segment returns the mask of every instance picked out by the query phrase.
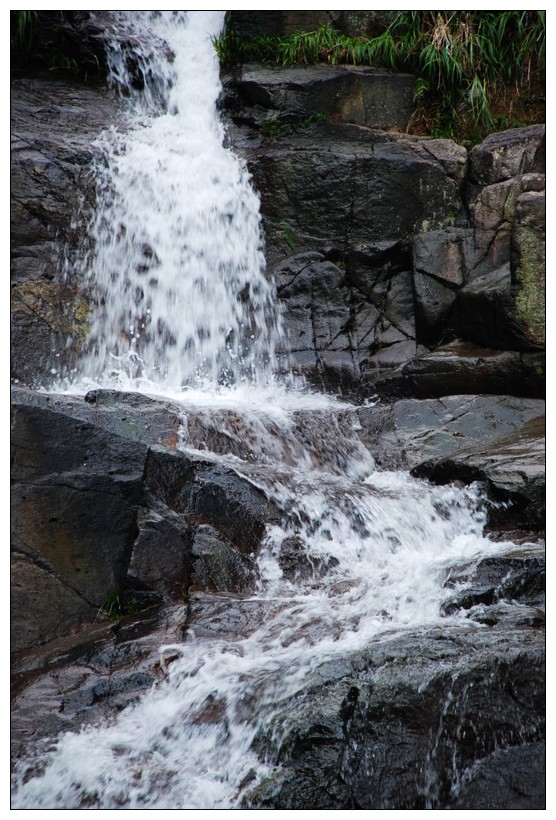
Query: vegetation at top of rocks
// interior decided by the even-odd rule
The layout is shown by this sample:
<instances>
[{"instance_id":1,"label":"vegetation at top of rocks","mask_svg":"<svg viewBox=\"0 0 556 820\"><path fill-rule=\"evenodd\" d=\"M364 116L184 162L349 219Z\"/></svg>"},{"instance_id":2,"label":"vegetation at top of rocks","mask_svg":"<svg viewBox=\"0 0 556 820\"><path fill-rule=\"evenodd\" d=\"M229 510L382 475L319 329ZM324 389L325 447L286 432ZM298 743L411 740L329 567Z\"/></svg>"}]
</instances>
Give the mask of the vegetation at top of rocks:
<instances>
[{"instance_id":1,"label":"vegetation at top of rocks","mask_svg":"<svg viewBox=\"0 0 556 820\"><path fill-rule=\"evenodd\" d=\"M384 31L375 37L350 37L327 25L311 32L295 32L286 36L261 35L244 38L229 24L213 44L223 65L257 62L274 65L309 64L345 64L371 66L412 73L417 76L415 94L417 106L408 129L413 133L428 133L434 136L466 136L481 140L487 132L544 120L545 11L400 11Z\"/></svg>"}]
</instances>

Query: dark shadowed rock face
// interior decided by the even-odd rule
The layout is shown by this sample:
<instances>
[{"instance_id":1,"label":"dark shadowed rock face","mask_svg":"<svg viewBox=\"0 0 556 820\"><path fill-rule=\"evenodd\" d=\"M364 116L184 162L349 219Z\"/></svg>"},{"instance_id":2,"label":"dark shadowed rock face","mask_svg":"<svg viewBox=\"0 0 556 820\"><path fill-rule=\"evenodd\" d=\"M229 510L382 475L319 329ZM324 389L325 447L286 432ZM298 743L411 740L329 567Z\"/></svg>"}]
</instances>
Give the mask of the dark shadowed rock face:
<instances>
[{"instance_id":1,"label":"dark shadowed rock face","mask_svg":"<svg viewBox=\"0 0 556 820\"><path fill-rule=\"evenodd\" d=\"M245 65L234 77L224 78L225 102L226 108L236 119L242 117L266 131L277 130L284 124L302 127L316 117L322 119L333 118L338 121L378 128L402 130L406 126L414 107L413 98L414 76L406 74L393 74L380 69L356 66L295 66L279 68L262 68L257 65Z\"/></svg>"},{"instance_id":2,"label":"dark shadowed rock face","mask_svg":"<svg viewBox=\"0 0 556 820\"><path fill-rule=\"evenodd\" d=\"M52 354L52 347L64 355L68 338L84 341L87 331L88 297L84 283L68 282L62 276L65 254L78 245L93 204L95 185L90 166L101 154L94 142L104 128L118 119L115 99L103 89L83 85L46 75L39 79L17 79L12 82L11 223L12 256L11 301L12 329L12 377L26 383L48 383L51 371L69 363ZM80 226L72 222L79 212Z\"/></svg>"},{"instance_id":3,"label":"dark shadowed rock face","mask_svg":"<svg viewBox=\"0 0 556 820\"><path fill-rule=\"evenodd\" d=\"M475 629L455 635L449 629L426 635L390 639L361 655L315 670L315 685L293 700L258 739L258 746L269 760L280 761L280 768L244 801L247 808L286 809L432 809L474 806L486 780L493 786L488 799L489 807L522 808L544 808L544 698L543 633L538 627L528 626L525 610L520 621L484 631ZM528 784L523 792L519 785L522 780Z\"/></svg>"},{"instance_id":4,"label":"dark shadowed rock face","mask_svg":"<svg viewBox=\"0 0 556 820\"><path fill-rule=\"evenodd\" d=\"M269 36L284 35L299 31L310 32L324 25L330 25L349 36L375 36L389 26L396 12L383 11L306 11L288 10L290 11L236 11L228 12L228 21L232 28L242 37L250 37L262 34Z\"/></svg>"},{"instance_id":5,"label":"dark shadowed rock face","mask_svg":"<svg viewBox=\"0 0 556 820\"><path fill-rule=\"evenodd\" d=\"M301 118L321 92L308 93L314 72L307 72L304 86L279 69L264 73L249 66L242 77L226 84L227 111L235 123L230 138L247 159L261 202L270 274L276 278L295 369L305 373L316 385L352 392L370 387L381 395L436 395L479 391L542 396L544 380L542 350L544 335L544 125L515 129L489 137L468 156L466 151L448 140L436 140L398 135L336 122L307 124L312 117ZM466 345L478 345L488 352L489 364L469 367ZM452 349L448 368L445 356L436 374L435 349L457 339L463 352Z\"/></svg>"},{"instance_id":6,"label":"dark shadowed rock face","mask_svg":"<svg viewBox=\"0 0 556 820\"><path fill-rule=\"evenodd\" d=\"M167 600L185 600L190 588L236 591L250 588L254 579L253 559L267 524L278 515L261 492L232 470L175 449L180 418L175 405L134 394L98 390L83 397L41 394L17 387L12 394L12 608L12 651L21 652L65 634L84 622L103 617L101 610L110 595L134 588L136 597L149 601L148 590Z\"/></svg>"}]
</instances>

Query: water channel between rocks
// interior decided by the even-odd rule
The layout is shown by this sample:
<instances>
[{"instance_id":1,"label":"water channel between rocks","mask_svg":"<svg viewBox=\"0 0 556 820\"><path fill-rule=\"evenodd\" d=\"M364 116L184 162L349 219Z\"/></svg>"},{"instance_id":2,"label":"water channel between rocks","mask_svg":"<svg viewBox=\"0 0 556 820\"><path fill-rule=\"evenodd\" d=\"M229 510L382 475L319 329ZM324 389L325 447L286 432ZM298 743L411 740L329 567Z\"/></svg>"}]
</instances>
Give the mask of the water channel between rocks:
<instances>
[{"instance_id":1,"label":"water channel between rocks","mask_svg":"<svg viewBox=\"0 0 556 820\"><path fill-rule=\"evenodd\" d=\"M455 569L518 549L511 543L489 541L483 534L487 514L479 485L433 487L402 472L379 470L358 435L359 423L355 406L308 390L292 376L277 377L275 351L282 323L265 270L257 198L243 164L224 145L226 136L215 112L220 80L211 40L223 23L223 12L116 15L112 60L113 80L120 88L131 85L120 44L133 35L137 45L135 70L144 73L145 91L129 97L130 123L125 131L103 135L108 163L99 172L99 206L92 225L87 264L98 307L92 322L90 347L77 372L63 374L58 390L77 395L98 387L169 397L181 408L179 450L227 466L261 490L278 513L266 528L258 554L250 555L256 591L237 596L234 606L242 630L234 631L219 611L212 617L199 597L184 643L161 646L161 658L171 657L166 678L110 721L45 741L33 759L20 761L15 772L13 808L237 808L258 785L273 774L280 762L255 750L262 735L278 748L288 730L282 719L289 703L317 682L321 665L351 657L390 638L458 624L464 632L484 629L470 617L443 614L442 605L466 580L447 583ZM175 58L169 62L161 42L167 43Z\"/></svg>"}]
</instances>

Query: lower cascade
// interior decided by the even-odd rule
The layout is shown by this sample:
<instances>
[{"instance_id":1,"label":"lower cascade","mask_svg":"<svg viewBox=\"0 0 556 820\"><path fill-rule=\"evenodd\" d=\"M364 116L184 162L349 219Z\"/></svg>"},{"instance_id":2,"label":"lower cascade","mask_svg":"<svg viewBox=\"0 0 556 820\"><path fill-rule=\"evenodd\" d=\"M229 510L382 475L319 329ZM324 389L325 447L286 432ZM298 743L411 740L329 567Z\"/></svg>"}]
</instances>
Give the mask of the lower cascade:
<instances>
[{"instance_id":1,"label":"lower cascade","mask_svg":"<svg viewBox=\"0 0 556 820\"><path fill-rule=\"evenodd\" d=\"M13 809L180 809L304 808L290 781L314 755L328 789L321 748L342 748L336 764L339 793L320 803L307 785L307 805L339 807L350 786L349 808L389 808L386 785L372 806L352 794L366 794L393 764L372 756L358 732L364 714L379 727L378 693L390 691L401 700L405 690L439 701L435 729L423 728L422 757L412 770L400 751L400 766L415 783L413 808L441 808L449 797L455 807L462 787L476 775L465 751L488 721L473 693L496 687L518 655L526 666L527 649L508 645L500 665L488 666L489 634L481 597L472 600L474 572L502 557L513 567L534 554L535 544L485 536L489 505L481 483L434 485L408 472L380 468L362 431L358 405L310 390L275 353L284 346L281 316L271 280L266 277L258 199L244 165L229 148L217 111L219 69L212 42L223 26L224 12L116 12L109 61L112 81L129 107L126 129L106 132L101 138L106 160L98 170L98 201L82 258L95 306L86 351L75 371L57 373L58 383L47 391L57 397L93 396L100 410L107 396L141 395L178 409L176 449L194 468L232 476L263 499L266 520L257 543L249 542L240 557L223 561L233 581L206 592L191 588L183 605L184 640L160 642L158 680L124 708L72 730L38 740L13 766ZM510 742L495 717L482 756L494 759ZM141 73L143 90L135 91L122 43L134 42L133 71ZM215 532L196 520L198 556ZM384 709L393 734L401 720L392 701ZM342 706L327 723L327 706L335 697ZM538 734L525 726L523 743L535 744ZM470 673L465 659L474 655L477 664ZM375 410L372 398L364 408L368 415ZM402 666L409 683L399 683ZM75 275L68 260L66 277Z\"/></svg>"}]
</instances>

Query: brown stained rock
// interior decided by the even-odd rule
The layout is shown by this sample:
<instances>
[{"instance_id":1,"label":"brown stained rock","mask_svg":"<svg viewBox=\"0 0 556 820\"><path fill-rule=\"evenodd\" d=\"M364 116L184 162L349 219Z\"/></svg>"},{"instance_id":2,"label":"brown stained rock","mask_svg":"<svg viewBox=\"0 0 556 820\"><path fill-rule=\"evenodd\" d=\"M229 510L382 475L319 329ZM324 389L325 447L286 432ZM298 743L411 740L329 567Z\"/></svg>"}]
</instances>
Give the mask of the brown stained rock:
<instances>
[{"instance_id":1,"label":"brown stained rock","mask_svg":"<svg viewBox=\"0 0 556 820\"><path fill-rule=\"evenodd\" d=\"M13 654L37 646L80 626L83 622L95 618L98 608L92 600L88 600L50 570L40 566L24 555L16 553L12 555L11 570L11 616L10 649Z\"/></svg>"}]
</instances>

